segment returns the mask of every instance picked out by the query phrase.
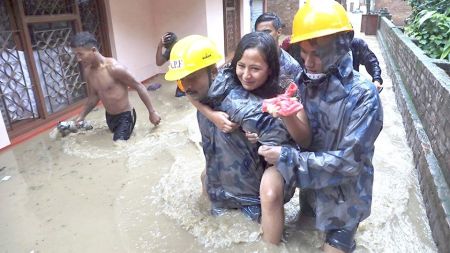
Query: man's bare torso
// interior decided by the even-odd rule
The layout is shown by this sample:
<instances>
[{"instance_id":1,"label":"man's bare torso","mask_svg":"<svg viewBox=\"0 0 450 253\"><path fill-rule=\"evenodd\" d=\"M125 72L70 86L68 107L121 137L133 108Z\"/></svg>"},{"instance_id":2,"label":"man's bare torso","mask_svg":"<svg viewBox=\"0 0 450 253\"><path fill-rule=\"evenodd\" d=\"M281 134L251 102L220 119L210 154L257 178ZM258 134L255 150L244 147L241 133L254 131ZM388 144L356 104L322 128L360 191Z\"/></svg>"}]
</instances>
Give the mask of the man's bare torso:
<instances>
[{"instance_id":1,"label":"man's bare torso","mask_svg":"<svg viewBox=\"0 0 450 253\"><path fill-rule=\"evenodd\" d=\"M105 62L97 68L93 69L89 67L85 68L85 76L89 86L96 92L98 97L102 102L105 109L108 113L113 115L121 113L127 111L131 110L128 95L128 85L122 83L114 78L115 67L117 67L118 62L111 58L105 58Z\"/></svg>"}]
</instances>

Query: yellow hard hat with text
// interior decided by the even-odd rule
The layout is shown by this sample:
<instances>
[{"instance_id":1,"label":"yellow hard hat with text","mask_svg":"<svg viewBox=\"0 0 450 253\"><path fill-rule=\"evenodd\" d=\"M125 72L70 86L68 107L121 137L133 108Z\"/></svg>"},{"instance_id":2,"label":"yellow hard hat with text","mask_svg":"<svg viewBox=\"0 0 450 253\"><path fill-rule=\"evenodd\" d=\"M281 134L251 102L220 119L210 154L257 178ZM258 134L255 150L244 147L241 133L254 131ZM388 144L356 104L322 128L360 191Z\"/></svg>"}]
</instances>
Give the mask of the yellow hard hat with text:
<instances>
[{"instance_id":1,"label":"yellow hard hat with text","mask_svg":"<svg viewBox=\"0 0 450 253\"><path fill-rule=\"evenodd\" d=\"M213 41L206 37L198 35L190 35L178 41L173 47L170 54L170 62L169 71L165 75L165 79L169 81L174 81L179 80L196 71L214 64L218 62L223 58Z\"/></svg>"},{"instance_id":2,"label":"yellow hard hat with text","mask_svg":"<svg viewBox=\"0 0 450 253\"><path fill-rule=\"evenodd\" d=\"M324 36L334 34L340 32L353 30L351 23L343 6L334 0L308 0L297 12L294 18L293 22L292 35L290 43L294 43Z\"/></svg>"}]
</instances>

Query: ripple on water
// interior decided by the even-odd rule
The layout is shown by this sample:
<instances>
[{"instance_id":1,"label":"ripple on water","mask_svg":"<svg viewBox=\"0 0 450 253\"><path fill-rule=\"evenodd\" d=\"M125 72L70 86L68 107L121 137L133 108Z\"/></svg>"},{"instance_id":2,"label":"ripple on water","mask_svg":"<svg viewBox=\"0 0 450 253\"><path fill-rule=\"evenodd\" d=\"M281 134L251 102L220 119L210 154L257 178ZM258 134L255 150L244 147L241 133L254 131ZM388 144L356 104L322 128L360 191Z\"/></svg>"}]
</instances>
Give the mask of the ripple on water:
<instances>
[{"instance_id":1,"label":"ripple on water","mask_svg":"<svg viewBox=\"0 0 450 253\"><path fill-rule=\"evenodd\" d=\"M122 196L115 202L119 230L129 252L318 252L322 242L323 235L316 231L301 230L295 222L295 218L299 209L298 194L285 206L286 214L286 234L287 242L275 248L260 242L260 230L258 224L249 220L239 213L231 211L220 217L212 217L209 212L209 204L205 198L200 197L201 185L199 177L204 165L204 158L199 144L201 140L195 120L195 113L189 113L180 117L179 114L151 131L137 127L135 135L127 142L112 144L111 134L103 122L90 131L70 135L62 139L64 152L75 156L91 158L106 158L127 157L126 166L134 178L125 184ZM371 216L360 225L356 237L358 246L355 252L437 252L431 237L418 187L418 181L412 160L412 153L405 140L405 133L401 125L401 118L395 105L391 89L386 89L382 94L385 113L385 127L377 140L374 160L375 174L372 211ZM145 170L151 170L156 176L147 180L149 173Z\"/></svg>"},{"instance_id":2,"label":"ripple on water","mask_svg":"<svg viewBox=\"0 0 450 253\"><path fill-rule=\"evenodd\" d=\"M171 170L168 174L164 175L157 186L152 189L154 193L153 204L158 205L162 205L161 212L174 220L181 226L195 236L200 243L207 247L220 248L229 246L234 243L250 242L254 242L258 240L259 232L259 227L256 223L249 220L238 212L231 211L220 217L212 217L209 212L209 206L208 202L205 198L200 196L200 184L199 173L186 166L187 161L180 161L175 162Z\"/></svg>"},{"instance_id":3,"label":"ripple on water","mask_svg":"<svg viewBox=\"0 0 450 253\"><path fill-rule=\"evenodd\" d=\"M239 252L298 252L299 250L305 252L317 252L321 245L322 241L321 233L316 231L288 230L286 236L290 242L284 243L279 247L271 246L261 242L260 237L260 228L259 224L248 219L238 211L229 211L219 217L213 217L209 212L209 203L204 197L200 196L201 186L199 177L201 170L191 169L194 167L191 161L183 160L177 160L173 165L168 173L163 176L157 185L152 188L152 193L150 198L153 206L158 206L158 214L168 217L184 230L191 234L200 245L204 245L198 249L210 250L214 248L213 252L232 252L233 249ZM286 212L286 222L294 222L296 216L298 211L298 194L285 206Z\"/></svg>"},{"instance_id":4,"label":"ripple on water","mask_svg":"<svg viewBox=\"0 0 450 253\"><path fill-rule=\"evenodd\" d=\"M384 108L384 128L376 142L375 156L373 160L374 168L374 178L372 210L371 216L360 224L356 238L358 245L357 252L436 252L436 248L432 243L428 223L424 220L418 220L416 216L426 217L422 201L417 193L419 189L417 176L412 159L412 152L406 141L406 134L402 125L401 117L395 104L395 100L392 90L388 90L381 95ZM422 228L429 231L426 233L421 232ZM413 211L411 202L416 203Z\"/></svg>"}]
</instances>

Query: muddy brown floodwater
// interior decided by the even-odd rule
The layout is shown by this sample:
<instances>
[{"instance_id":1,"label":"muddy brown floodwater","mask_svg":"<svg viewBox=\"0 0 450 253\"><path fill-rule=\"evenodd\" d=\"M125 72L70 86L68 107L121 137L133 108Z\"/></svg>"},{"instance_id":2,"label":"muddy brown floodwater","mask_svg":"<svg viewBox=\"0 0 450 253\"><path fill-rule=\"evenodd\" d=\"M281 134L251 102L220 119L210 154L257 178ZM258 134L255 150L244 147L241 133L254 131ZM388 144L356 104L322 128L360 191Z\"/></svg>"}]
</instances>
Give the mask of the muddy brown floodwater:
<instances>
[{"instance_id":1,"label":"muddy brown floodwater","mask_svg":"<svg viewBox=\"0 0 450 253\"><path fill-rule=\"evenodd\" d=\"M294 220L298 210L298 196L294 197L286 206L286 242L276 248L260 241L259 225L247 219L238 212L230 212L220 217L210 217L207 201L200 196L201 189L200 176L204 163L195 111L185 97L174 98L175 84L163 82L160 76L153 81L163 83L160 89L150 92L153 103L162 116L162 124L157 127L150 126L145 108L136 94L132 92L131 99L137 110L138 118L134 134L128 142L114 143L105 123L103 109L99 109L88 115L87 119L93 121L94 130L81 132L62 138L50 139L48 131L32 139L0 153L0 252L220 252L319 252L322 236L319 232L299 230ZM405 140L405 134L388 79L382 94L385 116L384 128L376 143L376 150L374 159L375 177L372 215L360 225L356 238L358 245L356 252L436 252L431 236L418 185L417 175L413 164L411 151Z\"/></svg>"}]
</instances>

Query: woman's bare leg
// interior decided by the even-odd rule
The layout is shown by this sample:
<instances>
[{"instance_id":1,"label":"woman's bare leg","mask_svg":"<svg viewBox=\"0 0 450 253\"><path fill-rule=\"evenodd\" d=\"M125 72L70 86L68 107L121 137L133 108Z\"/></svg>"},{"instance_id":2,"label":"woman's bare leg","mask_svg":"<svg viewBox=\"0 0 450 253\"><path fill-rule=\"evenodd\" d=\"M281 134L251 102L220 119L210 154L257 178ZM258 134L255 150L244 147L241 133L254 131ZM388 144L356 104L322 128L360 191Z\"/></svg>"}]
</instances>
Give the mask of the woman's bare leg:
<instances>
[{"instance_id":1,"label":"woman's bare leg","mask_svg":"<svg viewBox=\"0 0 450 253\"><path fill-rule=\"evenodd\" d=\"M284 208L283 204L284 194L284 181L280 173L273 167L266 169L261 180L260 193L262 212L261 224L263 232L263 236L262 237L264 241L274 244L279 244L281 240L284 226Z\"/></svg>"}]
</instances>

